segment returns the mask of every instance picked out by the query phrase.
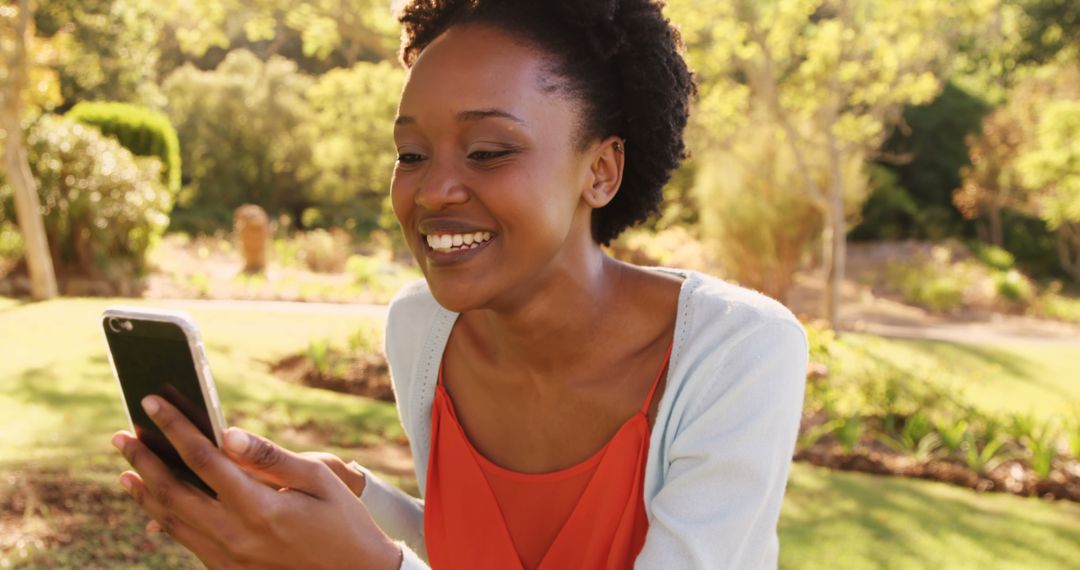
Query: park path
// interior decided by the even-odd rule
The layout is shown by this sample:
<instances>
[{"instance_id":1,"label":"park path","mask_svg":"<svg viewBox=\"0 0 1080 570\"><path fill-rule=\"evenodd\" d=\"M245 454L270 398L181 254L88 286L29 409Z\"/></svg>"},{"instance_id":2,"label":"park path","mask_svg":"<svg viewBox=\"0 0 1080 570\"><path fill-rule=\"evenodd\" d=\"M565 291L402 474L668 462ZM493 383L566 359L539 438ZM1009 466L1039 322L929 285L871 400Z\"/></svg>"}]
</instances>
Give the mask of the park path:
<instances>
[{"instance_id":1,"label":"park path","mask_svg":"<svg viewBox=\"0 0 1080 570\"><path fill-rule=\"evenodd\" d=\"M951 318L931 315L920 309L879 298L865 298L849 299L842 312L841 330L893 338L920 339L962 343L1003 345L1020 343L1076 344L1080 349L1080 327L1065 323L1011 315L994 315L980 320ZM255 310L286 313L348 315L377 318L385 318L388 306L378 304L324 303L278 301L157 299L154 303L167 308L210 310Z\"/></svg>"}]
</instances>

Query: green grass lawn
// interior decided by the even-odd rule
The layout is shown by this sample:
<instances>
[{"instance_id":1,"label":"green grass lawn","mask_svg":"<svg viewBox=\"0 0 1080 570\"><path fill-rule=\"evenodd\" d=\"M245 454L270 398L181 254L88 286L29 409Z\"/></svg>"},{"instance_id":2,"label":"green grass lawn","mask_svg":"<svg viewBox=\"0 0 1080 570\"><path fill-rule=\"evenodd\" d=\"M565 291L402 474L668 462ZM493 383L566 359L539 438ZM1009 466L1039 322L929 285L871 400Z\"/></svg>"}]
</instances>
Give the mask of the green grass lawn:
<instances>
[{"instance_id":1,"label":"green grass lawn","mask_svg":"<svg viewBox=\"0 0 1080 570\"><path fill-rule=\"evenodd\" d=\"M146 537L141 529L146 520L120 490L116 480L125 463L107 443L112 431L126 427L117 387L108 368L97 317L109 301L64 299L41 304L22 304L0 298L0 339L4 339L0 368L0 481L0 506L17 505L0 512L0 567L63 568L187 568L193 563L189 555L164 537ZM782 568L1063 568L1080 557L1080 506L971 491L930 482L835 472L796 464L780 524ZM327 338L342 344L359 327L380 325L360 317L211 309L191 310L202 329L228 421L268 435L295 449L325 448L347 457L360 446L403 437L393 405L289 384L271 376L266 362L304 349L310 340ZM1056 379L1035 382L1047 372L1069 373L1073 363L1047 363L1048 358L1068 356L1067 352L1028 352L1022 348L977 350L941 343L915 343L858 337L858 342L911 365L955 366L952 381L961 381L964 366L977 371L997 371L986 381L971 380L991 403L995 390L1029 385L1032 402L1052 402L1050 385L1075 396L1075 385ZM415 480L405 476L396 482L415 491ZM26 510L27 496L41 504Z\"/></svg>"},{"instance_id":2,"label":"green grass lawn","mask_svg":"<svg viewBox=\"0 0 1080 570\"><path fill-rule=\"evenodd\" d=\"M883 568L894 569L1073 569L1080 558L1080 505L993 493L979 494L967 489L934 482L834 471L798 463L793 466L780 522L781 568L815 570Z\"/></svg>"},{"instance_id":3,"label":"green grass lawn","mask_svg":"<svg viewBox=\"0 0 1080 570\"><path fill-rule=\"evenodd\" d=\"M985 410L1006 413L1033 413L1042 417L1071 415L1080 411L1080 340L1074 344L1025 342L1011 345L975 345L923 340L890 339L852 333L843 335L842 340L848 355L862 351L867 361L878 361L884 369L895 367L918 375L947 387L964 401Z\"/></svg>"},{"instance_id":4,"label":"green grass lawn","mask_svg":"<svg viewBox=\"0 0 1080 570\"><path fill-rule=\"evenodd\" d=\"M0 335L4 340L4 354L0 366L0 465L78 454L110 452L109 439L114 430L127 428L117 385L110 371L98 317L110 301L67 299L0 309ZM330 433L342 446L403 437L394 406L359 398L342 398L336 394L277 381L269 372L268 362L305 349L310 339L325 338L344 344L346 337L360 327L382 325L360 317L206 309L190 311L201 327L227 422L274 436L287 427L308 426Z\"/></svg>"}]
</instances>

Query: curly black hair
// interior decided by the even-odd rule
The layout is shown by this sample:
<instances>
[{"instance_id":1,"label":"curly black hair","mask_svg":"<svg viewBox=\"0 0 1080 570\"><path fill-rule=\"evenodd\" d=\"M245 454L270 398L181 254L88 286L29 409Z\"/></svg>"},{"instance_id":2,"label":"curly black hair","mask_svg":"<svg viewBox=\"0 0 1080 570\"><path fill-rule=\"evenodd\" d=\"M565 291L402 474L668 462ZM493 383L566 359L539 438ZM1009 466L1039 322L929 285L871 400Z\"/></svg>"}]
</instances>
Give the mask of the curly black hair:
<instances>
[{"instance_id":1,"label":"curly black hair","mask_svg":"<svg viewBox=\"0 0 1080 570\"><path fill-rule=\"evenodd\" d=\"M592 237L598 244L607 245L626 229L658 213L664 187L676 167L687 157L683 136L689 113L690 98L697 94L696 82L682 55L683 47L679 33L663 15L663 3L657 0L411 0L397 16L403 27L400 57L405 67L411 67L424 49L447 29L460 24L490 25L522 39L550 56L552 74L558 83L551 88L569 94L583 105L576 141L582 149L590 142L614 135L624 139L626 156L622 186L610 203L592 213Z\"/></svg>"}]
</instances>

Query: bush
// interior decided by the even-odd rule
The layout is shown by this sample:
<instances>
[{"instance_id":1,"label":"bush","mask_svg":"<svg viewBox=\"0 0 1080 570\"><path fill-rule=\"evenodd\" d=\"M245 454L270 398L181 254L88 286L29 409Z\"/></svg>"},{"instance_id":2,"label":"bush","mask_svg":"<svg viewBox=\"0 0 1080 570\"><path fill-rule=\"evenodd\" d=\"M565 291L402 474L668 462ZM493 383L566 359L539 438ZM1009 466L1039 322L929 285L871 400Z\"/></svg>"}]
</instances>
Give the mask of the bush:
<instances>
[{"instance_id":1,"label":"bush","mask_svg":"<svg viewBox=\"0 0 1080 570\"><path fill-rule=\"evenodd\" d=\"M389 208L389 183L396 157L393 135L393 120L405 75L400 67L384 61L380 63L361 62L349 69L334 70L322 75L308 91L307 98L313 113L313 124L318 134L314 143L312 161L316 174L309 192L310 200L320 209L317 224L344 227L358 235L366 233L380 226L380 214ZM389 229L397 232L396 222ZM304 223L305 227L316 225Z\"/></svg>"},{"instance_id":2,"label":"bush","mask_svg":"<svg viewBox=\"0 0 1080 570\"><path fill-rule=\"evenodd\" d=\"M742 285L756 289L783 302L794 283L795 273L807 256L809 247L821 233L824 218L804 190L795 160L778 133L765 126L747 128L734 148L713 154L700 164L693 191L701 210L701 229L703 240L726 274Z\"/></svg>"},{"instance_id":3,"label":"bush","mask_svg":"<svg viewBox=\"0 0 1080 570\"><path fill-rule=\"evenodd\" d=\"M30 128L27 134L29 161L39 188L47 237L55 260L61 268L75 268L88 275L122 279L142 273L145 268L145 253L167 224L171 199L168 191L160 181L161 162L154 158L137 158L114 140L106 137L94 129L60 117L44 116ZM11 188L5 184L0 187L0 224L14 217Z\"/></svg>"},{"instance_id":4,"label":"bush","mask_svg":"<svg viewBox=\"0 0 1080 570\"><path fill-rule=\"evenodd\" d=\"M179 199L178 210L200 212L199 217L182 215L174 217L178 221L197 222L200 217L221 220L224 228L231 227L232 211L245 202L260 205L273 217L286 212L298 220L303 209L311 205L309 189L312 176L312 113L304 96L314 80L298 71L295 63L277 56L264 63L247 50L234 50L212 71L202 71L189 64L174 71L165 81L163 87L169 101L168 113L179 134L185 178L190 181ZM204 229L174 224L174 228L189 230Z\"/></svg>"},{"instance_id":5,"label":"bush","mask_svg":"<svg viewBox=\"0 0 1080 570\"><path fill-rule=\"evenodd\" d=\"M350 238L343 232L318 229L300 234L295 239L297 249L297 259L313 272L338 273L344 271L350 251Z\"/></svg>"},{"instance_id":6,"label":"bush","mask_svg":"<svg viewBox=\"0 0 1080 570\"><path fill-rule=\"evenodd\" d=\"M67 118L83 124L94 126L105 135L115 138L123 146L137 156L153 156L158 158L163 166L162 179L174 197L179 192L181 183L181 166L179 140L176 131L165 115L136 105L114 102L83 102L76 105L66 114Z\"/></svg>"}]
</instances>

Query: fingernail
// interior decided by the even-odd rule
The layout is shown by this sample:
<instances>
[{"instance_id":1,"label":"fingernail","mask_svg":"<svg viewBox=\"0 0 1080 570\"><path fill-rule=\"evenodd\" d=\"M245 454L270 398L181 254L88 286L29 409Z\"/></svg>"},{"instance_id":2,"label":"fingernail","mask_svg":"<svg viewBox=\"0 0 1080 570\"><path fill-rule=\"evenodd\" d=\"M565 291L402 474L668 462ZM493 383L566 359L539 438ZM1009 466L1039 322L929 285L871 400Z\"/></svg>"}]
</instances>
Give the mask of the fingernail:
<instances>
[{"instance_id":1,"label":"fingernail","mask_svg":"<svg viewBox=\"0 0 1080 570\"><path fill-rule=\"evenodd\" d=\"M249 438L246 434L239 430L234 428L229 428L224 435L224 443L227 450L236 454L242 454L247 450L249 443Z\"/></svg>"},{"instance_id":2,"label":"fingernail","mask_svg":"<svg viewBox=\"0 0 1080 570\"><path fill-rule=\"evenodd\" d=\"M115 434L111 441L112 445L118 450L123 451L125 443L124 438L119 434Z\"/></svg>"},{"instance_id":3,"label":"fingernail","mask_svg":"<svg viewBox=\"0 0 1080 570\"><path fill-rule=\"evenodd\" d=\"M147 414L152 416L157 413L160 408L159 404L155 398L148 396L142 400L142 406Z\"/></svg>"},{"instance_id":4,"label":"fingernail","mask_svg":"<svg viewBox=\"0 0 1080 570\"><path fill-rule=\"evenodd\" d=\"M159 523L155 521L151 521L146 525L146 530L151 533L162 533L162 529Z\"/></svg>"},{"instance_id":5,"label":"fingernail","mask_svg":"<svg viewBox=\"0 0 1080 570\"><path fill-rule=\"evenodd\" d=\"M129 478L125 476L120 476L120 483L126 490L130 492L133 488L133 484Z\"/></svg>"}]
</instances>

